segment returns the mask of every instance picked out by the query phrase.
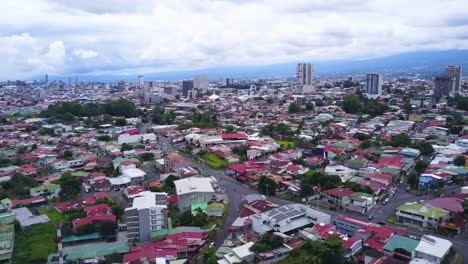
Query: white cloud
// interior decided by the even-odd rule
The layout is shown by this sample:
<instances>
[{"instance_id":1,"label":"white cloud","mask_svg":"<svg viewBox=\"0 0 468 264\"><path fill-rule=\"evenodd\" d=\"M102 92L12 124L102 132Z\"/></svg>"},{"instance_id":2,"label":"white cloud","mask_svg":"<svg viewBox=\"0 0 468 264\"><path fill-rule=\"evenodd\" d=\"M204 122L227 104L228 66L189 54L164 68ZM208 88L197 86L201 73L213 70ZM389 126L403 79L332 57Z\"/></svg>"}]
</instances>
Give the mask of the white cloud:
<instances>
[{"instance_id":1,"label":"white cloud","mask_svg":"<svg viewBox=\"0 0 468 264\"><path fill-rule=\"evenodd\" d=\"M75 49L73 52L74 55L83 59L90 59L98 56L98 52L95 51L90 49Z\"/></svg>"},{"instance_id":2,"label":"white cloud","mask_svg":"<svg viewBox=\"0 0 468 264\"><path fill-rule=\"evenodd\" d=\"M47 73L51 74L100 73L150 71L189 69L218 66L268 64L295 61L313 61L333 59L356 59L382 56L415 50L468 49L468 11L463 0L413 0L371 0L367 1L353 0L183 0L162 1L142 0L133 1L121 0L98 1L48 0L0 1L1 10L15 10L15 12L4 12L0 18L0 55L0 79L26 78Z\"/></svg>"}]
</instances>

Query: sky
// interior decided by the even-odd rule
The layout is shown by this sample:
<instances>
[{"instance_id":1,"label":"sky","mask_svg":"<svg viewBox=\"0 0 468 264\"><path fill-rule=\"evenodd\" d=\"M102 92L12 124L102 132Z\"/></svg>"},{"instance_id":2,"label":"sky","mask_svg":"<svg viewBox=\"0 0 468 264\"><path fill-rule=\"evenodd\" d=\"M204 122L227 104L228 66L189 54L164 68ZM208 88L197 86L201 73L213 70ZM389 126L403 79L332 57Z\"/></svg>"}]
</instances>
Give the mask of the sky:
<instances>
[{"instance_id":1,"label":"sky","mask_svg":"<svg viewBox=\"0 0 468 264\"><path fill-rule=\"evenodd\" d=\"M1 0L0 5L2 12L0 19L0 80L27 79L44 75L81 75L140 74L223 66L266 65L278 63L301 61L321 61L341 59L366 59L413 51L468 49L468 9L464 0L263 0L41 0Z\"/></svg>"}]
</instances>

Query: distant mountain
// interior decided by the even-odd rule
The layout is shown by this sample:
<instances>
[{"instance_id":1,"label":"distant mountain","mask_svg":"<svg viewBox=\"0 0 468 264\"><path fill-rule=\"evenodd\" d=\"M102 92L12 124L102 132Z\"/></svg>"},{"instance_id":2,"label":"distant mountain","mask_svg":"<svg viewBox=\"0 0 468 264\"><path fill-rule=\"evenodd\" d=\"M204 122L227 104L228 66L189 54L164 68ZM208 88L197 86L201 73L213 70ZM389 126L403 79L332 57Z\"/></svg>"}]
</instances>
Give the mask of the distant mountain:
<instances>
[{"instance_id":1,"label":"distant mountain","mask_svg":"<svg viewBox=\"0 0 468 264\"><path fill-rule=\"evenodd\" d=\"M420 73L436 75L442 73L445 67L449 65L459 65L468 70L468 50L450 50L448 51L427 51L404 53L385 57L362 60L311 61L315 66L315 73L318 78L331 75L359 74L362 73L377 72L386 74L393 73ZM243 78L256 77L261 78L284 77L294 77L297 62L291 62L281 64L250 66L223 67L209 68L197 70L164 72L145 74L145 80L174 80L187 79L199 74L207 74L211 80L230 77L235 78ZM80 75L78 79L88 81L99 81L136 80L136 75L108 75L102 76ZM52 76L51 79L59 79L68 80L68 76Z\"/></svg>"}]
</instances>

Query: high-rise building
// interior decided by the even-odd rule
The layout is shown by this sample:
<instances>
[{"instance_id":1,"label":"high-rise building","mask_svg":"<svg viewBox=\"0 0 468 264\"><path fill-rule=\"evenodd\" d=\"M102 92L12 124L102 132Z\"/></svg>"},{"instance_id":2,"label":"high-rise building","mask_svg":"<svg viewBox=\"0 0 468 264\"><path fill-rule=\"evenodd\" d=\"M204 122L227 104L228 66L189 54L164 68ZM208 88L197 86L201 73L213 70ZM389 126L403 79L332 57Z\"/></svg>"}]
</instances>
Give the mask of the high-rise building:
<instances>
[{"instance_id":1,"label":"high-rise building","mask_svg":"<svg viewBox=\"0 0 468 264\"><path fill-rule=\"evenodd\" d=\"M194 77L193 82L193 88L202 90L202 92L207 92L205 91L209 88L209 84L208 77L207 75L198 75Z\"/></svg>"},{"instance_id":2,"label":"high-rise building","mask_svg":"<svg viewBox=\"0 0 468 264\"><path fill-rule=\"evenodd\" d=\"M168 86L170 87L165 87L163 88L164 92L164 94L175 96L178 94L177 89L177 87L173 86Z\"/></svg>"},{"instance_id":3,"label":"high-rise building","mask_svg":"<svg viewBox=\"0 0 468 264\"><path fill-rule=\"evenodd\" d=\"M46 83L48 83L48 74L45 74L44 81Z\"/></svg>"},{"instance_id":4,"label":"high-rise building","mask_svg":"<svg viewBox=\"0 0 468 264\"><path fill-rule=\"evenodd\" d=\"M182 93L183 97L186 97L187 99L190 90L192 90L194 85L193 86L193 81L191 80L184 80L182 83Z\"/></svg>"},{"instance_id":5,"label":"high-rise building","mask_svg":"<svg viewBox=\"0 0 468 264\"><path fill-rule=\"evenodd\" d=\"M234 82L233 78L226 78L224 84L226 87L229 87L233 85L234 83Z\"/></svg>"},{"instance_id":6,"label":"high-rise building","mask_svg":"<svg viewBox=\"0 0 468 264\"><path fill-rule=\"evenodd\" d=\"M381 74L367 74L366 83L366 93L372 95L381 95L381 94L383 79Z\"/></svg>"},{"instance_id":7,"label":"high-rise building","mask_svg":"<svg viewBox=\"0 0 468 264\"><path fill-rule=\"evenodd\" d=\"M160 193L145 191L129 197L133 199L131 207L125 208L125 215L127 226L127 243L131 244L139 242L147 242L151 241L151 232L158 230L166 229L168 224L166 198L167 200L167 193L160 192Z\"/></svg>"},{"instance_id":8,"label":"high-rise building","mask_svg":"<svg viewBox=\"0 0 468 264\"><path fill-rule=\"evenodd\" d=\"M449 92L454 95L458 95L461 91L460 92L461 87L462 67L460 66L448 66L446 69L446 75L449 79Z\"/></svg>"},{"instance_id":9,"label":"high-rise building","mask_svg":"<svg viewBox=\"0 0 468 264\"><path fill-rule=\"evenodd\" d=\"M137 83L140 88L144 87L144 77L143 75L139 75L137 79Z\"/></svg>"},{"instance_id":10,"label":"high-rise building","mask_svg":"<svg viewBox=\"0 0 468 264\"><path fill-rule=\"evenodd\" d=\"M297 65L296 78L296 93L308 93L313 92L314 88L313 86L314 72L314 65L310 63L300 63Z\"/></svg>"},{"instance_id":11,"label":"high-rise building","mask_svg":"<svg viewBox=\"0 0 468 264\"><path fill-rule=\"evenodd\" d=\"M435 78L434 89L434 93L432 94L436 97L440 97L449 96L450 90L450 78L447 76L440 76Z\"/></svg>"}]
</instances>

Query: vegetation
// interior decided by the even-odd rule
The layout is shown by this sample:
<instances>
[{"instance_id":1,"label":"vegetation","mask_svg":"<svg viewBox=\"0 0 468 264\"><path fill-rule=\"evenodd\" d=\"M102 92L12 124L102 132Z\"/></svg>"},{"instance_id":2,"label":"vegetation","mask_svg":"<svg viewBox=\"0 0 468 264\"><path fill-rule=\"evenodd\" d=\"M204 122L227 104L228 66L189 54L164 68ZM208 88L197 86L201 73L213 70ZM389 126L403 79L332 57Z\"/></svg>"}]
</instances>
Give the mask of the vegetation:
<instances>
[{"instance_id":1,"label":"vegetation","mask_svg":"<svg viewBox=\"0 0 468 264\"><path fill-rule=\"evenodd\" d=\"M202 251L203 263L208 264L217 264L217 260L216 253L214 249L210 247L206 248Z\"/></svg>"},{"instance_id":2,"label":"vegetation","mask_svg":"<svg viewBox=\"0 0 468 264\"><path fill-rule=\"evenodd\" d=\"M26 263L31 264L42 264L47 262L47 258L49 254L57 252L56 235L56 230L54 224L49 223L47 224L40 224L32 226L23 232L19 232L16 237L12 263L17 264L22 264Z\"/></svg>"},{"instance_id":3,"label":"vegetation","mask_svg":"<svg viewBox=\"0 0 468 264\"><path fill-rule=\"evenodd\" d=\"M158 106L153 107L152 118L153 123L161 125L168 125L172 124L175 120L175 113L173 112L166 113L164 107Z\"/></svg>"},{"instance_id":4,"label":"vegetation","mask_svg":"<svg viewBox=\"0 0 468 264\"><path fill-rule=\"evenodd\" d=\"M407 183L413 188L415 188L417 186L419 179L419 175L416 173L413 172L409 174L407 178Z\"/></svg>"},{"instance_id":5,"label":"vegetation","mask_svg":"<svg viewBox=\"0 0 468 264\"><path fill-rule=\"evenodd\" d=\"M282 237L270 234L271 233L265 233L255 243L251 248L250 246L250 251L257 253L265 252L282 246L284 241Z\"/></svg>"},{"instance_id":6,"label":"vegetation","mask_svg":"<svg viewBox=\"0 0 468 264\"><path fill-rule=\"evenodd\" d=\"M415 162L414 169L420 174L424 172L427 166L426 162L422 161L423 160L419 160Z\"/></svg>"},{"instance_id":7,"label":"vegetation","mask_svg":"<svg viewBox=\"0 0 468 264\"><path fill-rule=\"evenodd\" d=\"M419 142L411 145L411 147L419 150L420 151L422 155L429 155L435 152L434 151L433 145L426 141L422 141L424 142Z\"/></svg>"},{"instance_id":8,"label":"vegetation","mask_svg":"<svg viewBox=\"0 0 468 264\"><path fill-rule=\"evenodd\" d=\"M61 189L59 196L64 200L70 200L76 198L77 195L80 194L82 185L80 181L71 177L72 176L65 176L65 174L61 176L61 181L60 185Z\"/></svg>"},{"instance_id":9,"label":"vegetation","mask_svg":"<svg viewBox=\"0 0 468 264\"><path fill-rule=\"evenodd\" d=\"M393 136L391 140L391 145L395 147L406 147L410 145L411 144L411 140L409 136L406 134L399 134L394 136Z\"/></svg>"},{"instance_id":10,"label":"vegetation","mask_svg":"<svg viewBox=\"0 0 468 264\"><path fill-rule=\"evenodd\" d=\"M314 194L313 187L319 186L321 190L326 190L336 188L341 185L341 179L337 176L333 176L318 172L310 171L303 175L303 180L301 184L301 196L309 196Z\"/></svg>"},{"instance_id":11,"label":"vegetation","mask_svg":"<svg viewBox=\"0 0 468 264\"><path fill-rule=\"evenodd\" d=\"M180 215L179 221L181 226L193 226L202 227L207 225L209 221L208 216L208 215L199 208L195 209L196 214L192 216L192 212L189 211L184 213Z\"/></svg>"},{"instance_id":12,"label":"vegetation","mask_svg":"<svg viewBox=\"0 0 468 264\"><path fill-rule=\"evenodd\" d=\"M0 198L21 199L30 198L30 188L38 186L38 183L34 179L28 176L25 176L19 173L17 173L8 181L1 183L2 191L0 195Z\"/></svg>"},{"instance_id":13,"label":"vegetation","mask_svg":"<svg viewBox=\"0 0 468 264\"><path fill-rule=\"evenodd\" d=\"M284 260L278 263L285 264L305 264L303 263L312 264L327 264L331 263L336 264L353 263L345 261L343 254L344 250L338 237L333 236L323 241L319 240L307 240L302 247L293 250L289 256Z\"/></svg>"},{"instance_id":14,"label":"vegetation","mask_svg":"<svg viewBox=\"0 0 468 264\"><path fill-rule=\"evenodd\" d=\"M249 149L249 147L245 145L241 145L237 147L235 147L232 151L232 152L240 157L240 161L246 161L248 159L247 156L247 152Z\"/></svg>"},{"instance_id":15,"label":"vegetation","mask_svg":"<svg viewBox=\"0 0 468 264\"><path fill-rule=\"evenodd\" d=\"M367 114L373 117L378 115L382 115L387 109L386 105L383 104L374 99L369 99L364 97L360 94L352 94L346 95L343 99L342 108L345 112L353 114Z\"/></svg>"},{"instance_id":16,"label":"vegetation","mask_svg":"<svg viewBox=\"0 0 468 264\"><path fill-rule=\"evenodd\" d=\"M224 160L216 156L216 154L212 153L209 153L202 155L201 159L205 161L211 168L216 169L221 169L225 167L225 166L229 164Z\"/></svg>"},{"instance_id":17,"label":"vegetation","mask_svg":"<svg viewBox=\"0 0 468 264\"><path fill-rule=\"evenodd\" d=\"M298 113L302 111L302 110L301 106L297 103L293 102L295 103L291 103L289 106L288 111L290 113Z\"/></svg>"},{"instance_id":18,"label":"vegetation","mask_svg":"<svg viewBox=\"0 0 468 264\"><path fill-rule=\"evenodd\" d=\"M265 176L262 176L258 184L258 191L263 194L274 196L276 192L277 185L275 181Z\"/></svg>"},{"instance_id":19,"label":"vegetation","mask_svg":"<svg viewBox=\"0 0 468 264\"><path fill-rule=\"evenodd\" d=\"M295 134L295 132L291 130L290 126L287 125L283 123L278 123L280 124L276 125L270 123L262 128L260 133L263 135L270 136L280 135L283 136L291 136Z\"/></svg>"},{"instance_id":20,"label":"vegetation","mask_svg":"<svg viewBox=\"0 0 468 264\"><path fill-rule=\"evenodd\" d=\"M139 156L139 158L143 161L152 161L154 158L154 154L150 152L146 152L148 153L144 153Z\"/></svg>"},{"instance_id":21,"label":"vegetation","mask_svg":"<svg viewBox=\"0 0 468 264\"><path fill-rule=\"evenodd\" d=\"M277 140L276 143L280 145L283 148L290 149L294 149L296 144L294 144L296 143L291 141Z\"/></svg>"},{"instance_id":22,"label":"vegetation","mask_svg":"<svg viewBox=\"0 0 468 264\"><path fill-rule=\"evenodd\" d=\"M465 166L465 157L462 155L458 156L454 159L453 163L454 161L454 165L459 166Z\"/></svg>"}]
</instances>

